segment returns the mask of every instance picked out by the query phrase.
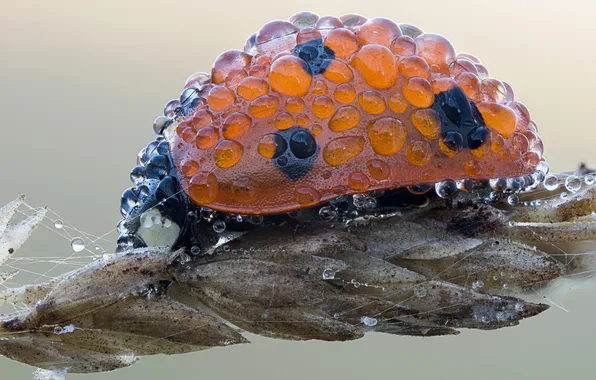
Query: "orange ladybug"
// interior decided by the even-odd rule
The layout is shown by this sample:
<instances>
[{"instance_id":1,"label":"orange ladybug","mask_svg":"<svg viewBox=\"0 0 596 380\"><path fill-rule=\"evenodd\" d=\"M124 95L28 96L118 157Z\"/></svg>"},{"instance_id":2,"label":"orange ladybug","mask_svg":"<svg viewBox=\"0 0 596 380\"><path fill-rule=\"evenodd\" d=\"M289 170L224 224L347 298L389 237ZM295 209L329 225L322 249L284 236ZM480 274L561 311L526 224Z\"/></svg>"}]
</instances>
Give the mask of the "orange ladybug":
<instances>
[{"instance_id":1,"label":"orange ladybug","mask_svg":"<svg viewBox=\"0 0 596 380\"><path fill-rule=\"evenodd\" d=\"M449 197L464 180L487 181L497 190L504 190L513 178L513 192L541 179L523 180L537 170L546 174L542 143L527 108L515 100L512 88L505 82L489 77L487 70L475 56L457 52L444 36L423 31L409 24L398 24L386 18L367 19L361 16L322 17L303 11L284 21L270 21L248 39L243 50L227 50L215 60L210 74L197 72L187 80L180 100L171 101L153 127L161 137L141 152L133 181L138 187L123 195L124 217L137 207L141 192L155 194L158 184L139 190L151 173L160 181L170 175L170 190L161 193L172 196L176 185L180 186L193 204L228 214L255 215L283 214L326 203L340 196L409 187L415 189L434 183L440 196Z\"/></svg>"}]
</instances>

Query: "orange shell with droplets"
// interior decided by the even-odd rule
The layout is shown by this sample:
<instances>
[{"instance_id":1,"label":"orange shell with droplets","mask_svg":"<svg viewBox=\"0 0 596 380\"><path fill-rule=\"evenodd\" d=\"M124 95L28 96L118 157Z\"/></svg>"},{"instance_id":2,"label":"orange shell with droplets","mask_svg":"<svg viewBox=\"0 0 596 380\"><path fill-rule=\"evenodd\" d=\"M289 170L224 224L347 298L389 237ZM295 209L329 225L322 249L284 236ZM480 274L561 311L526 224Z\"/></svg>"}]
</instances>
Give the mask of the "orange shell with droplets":
<instances>
[{"instance_id":1,"label":"orange shell with droplets","mask_svg":"<svg viewBox=\"0 0 596 380\"><path fill-rule=\"evenodd\" d=\"M516 177L531 173L542 160L542 144L527 109L515 100L511 87L507 83L488 77L488 72L476 57L469 54L458 54L446 38L437 34L424 33L415 26L395 23L385 18L366 19L357 15L321 18L309 12L301 12L287 21L271 21L248 40L244 51L234 50L221 54L213 65L210 83L207 75L192 75L186 86L198 87L202 100L194 111L177 119L165 133L184 190L195 203L220 211L242 214L273 214L287 212L318 204L342 195L468 178L483 180L500 177ZM490 139L481 148L452 151L439 140L440 124L431 107L436 93L458 85L480 111L490 132ZM301 126L313 132L319 151L307 175L292 180L270 159L275 151L275 133L295 125ZM295 45L319 38L336 54L323 73L312 75L305 68L305 63L292 53Z\"/></svg>"}]
</instances>

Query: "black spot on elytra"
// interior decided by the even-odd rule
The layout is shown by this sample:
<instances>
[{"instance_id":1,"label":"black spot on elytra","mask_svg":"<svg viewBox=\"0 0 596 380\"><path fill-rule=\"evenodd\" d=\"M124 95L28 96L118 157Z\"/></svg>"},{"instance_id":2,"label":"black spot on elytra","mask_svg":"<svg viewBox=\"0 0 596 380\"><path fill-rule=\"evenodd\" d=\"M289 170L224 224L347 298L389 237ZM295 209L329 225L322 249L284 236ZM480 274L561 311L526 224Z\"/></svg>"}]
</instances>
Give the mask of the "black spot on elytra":
<instances>
[{"instance_id":1,"label":"black spot on elytra","mask_svg":"<svg viewBox=\"0 0 596 380\"><path fill-rule=\"evenodd\" d=\"M320 149L313 134L307 129L299 126L295 126L285 130L279 131L274 134L282 140L276 142L277 149L273 160L276 166L285 173L288 178L292 180L297 180L305 176L311 169L318 154Z\"/></svg>"},{"instance_id":2,"label":"black spot on elytra","mask_svg":"<svg viewBox=\"0 0 596 380\"><path fill-rule=\"evenodd\" d=\"M487 139L490 132L486 127L484 119L474 103L470 101L461 88L457 86L449 90L436 94L432 108L438 115L442 125L441 136L445 145L455 150L460 150L464 148L472 149L476 149L482 145Z\"/></svg>"},{"instance_id":3,"label":"black spot on elytra","mask_svg":"<svg viewBox=\"0 0 596 380\"><path fill-rule=\"evenodd\" d=\"M307 63L307 71L312 75L323 74L335 56L333 50L325 46L322 39L318 39L297 45L293 50L293 54Z\"/></svg>"}]
</instances>

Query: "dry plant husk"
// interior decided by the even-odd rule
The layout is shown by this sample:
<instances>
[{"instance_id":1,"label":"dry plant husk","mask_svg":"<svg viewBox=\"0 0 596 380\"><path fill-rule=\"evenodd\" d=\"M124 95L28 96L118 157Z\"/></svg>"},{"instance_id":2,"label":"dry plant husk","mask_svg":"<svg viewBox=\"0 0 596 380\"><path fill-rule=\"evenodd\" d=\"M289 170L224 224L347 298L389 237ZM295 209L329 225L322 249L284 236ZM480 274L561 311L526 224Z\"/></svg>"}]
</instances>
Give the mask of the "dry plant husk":
<instances>
[{"instance_id":1,"label":"dry plant husk","mask_svg":"<svg viewBox=\"0 0 596 380\"><path fill-rule=\"evenodd\" d=\"M352 220L350 224L315 223L298 230L290 226L256 229L241 235L208 254L191 257L182 251L156 247L113 254L48 282L5 291L1 300L29 304L31 311L4 317L0 325L0 354L40 368L81 373L107 371L132 365L140 355L175 354L249 342L242 334L243 330L256 334L283 339L339 341L358 339L370 330L397 335L433 336L458 334L460 329L496 329L514 325L549 308L524 296L529 290L543 287L558 278L594 268L591 256L580 253L594 252L596 237L596 187L585 186L565 199L541 188L520 195L521 202L533 202L531 206L508 206L505 201L494 205L479 201L478 195L461 193L454 200L433 199L424 207L399 210L393 214ZM560 174L561 182L569 174Z\"/></svg>"}]
</instances>

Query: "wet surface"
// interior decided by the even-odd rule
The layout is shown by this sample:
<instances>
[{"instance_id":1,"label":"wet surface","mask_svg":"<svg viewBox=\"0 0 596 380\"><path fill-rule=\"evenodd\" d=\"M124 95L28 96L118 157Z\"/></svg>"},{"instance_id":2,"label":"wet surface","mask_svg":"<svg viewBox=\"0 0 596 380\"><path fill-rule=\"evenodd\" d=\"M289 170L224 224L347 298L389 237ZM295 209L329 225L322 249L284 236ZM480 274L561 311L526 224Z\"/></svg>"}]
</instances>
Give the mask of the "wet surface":
<instances>
[{"instance_id":1,"label":"wet surface","mask_svg":"<svg viewBox=\"0 0 596 380\"><path fill-rule=\"evenodd\" d=\"M130 186L127 176L134 164L134 156L153 136L149 126L168 100L176 95L188 74L208 67L224 48L239 48L249 33L271 19L287 19L295 10L316 9L319 14L339 14L335 4L300 3L300 9L287 10L287 4L251 5L251 13L230 14L223 7L171 2L161 8L147 3L123 9L119 4L81 5L66 1L67 14L57 5L8 10L3 25L16 32L13 39L1 43L10 58L7 68L2 70L0 98L7 128L4 137L13 143L4 148L10 157L20 157L1 167L10 180L0 188L3 204L21 192L27 192L31 204L48 204L77 227L99 233L107 230L120 218L118 200L123 188ZM592 347L596 337L590 328L594 315L593 288L575 291L555 299L571 312L567 313L556 307L518 327L492 332L467 332L455 338L423 339L372 334L359 341L337 344L315 342L297 343L250 337L253 344L186 355L145 359L130 369L113 373L87 376L92 379L163 378L175 370L223 380L234 377L259 378L281 371L290 379L402 375L429 378L456 375L463 379L479 378L556 377L587 378L592 371ZM489 13L464 0L458 6L437 1L423 4L375 5L355 3L345 9L372 16L381 15L448 35L461 50L472 52L490 63L491 71L515 86L516 97L528 105L539 122L545 145L545 154L555 172L574 168L577 163L592 158L593 129L588 121L592 119L593 53L585 48L594 34L589 17L595 10L589 1L568 4L566 10L549 4L538 10L529 5L517 5L513 12L508 5L497 6ZM15 379L30 379L32 369L1 358L3 374ZM32 239L20 254L31 256L47 246L49 239ZM69 244L56 238L54 253L71 253ZM544 29L552 30L553 22L561 31L544 39ZM211 33L222 27L222 19L230 22L224 34ZM58 92L58 96L45 96L32 107L31 98ZM35 133L35 140L22 139L26 133ZM437 17L429 18L428 6L433 8ZM195 21L201 17L201 31ZM483 31L470 35L470 30ZM528 30L529 19L534 27Z\"/></svg>"}]
</instances>

